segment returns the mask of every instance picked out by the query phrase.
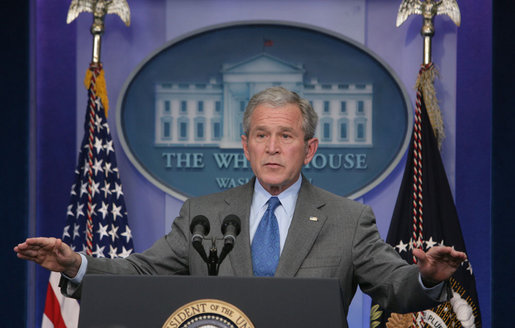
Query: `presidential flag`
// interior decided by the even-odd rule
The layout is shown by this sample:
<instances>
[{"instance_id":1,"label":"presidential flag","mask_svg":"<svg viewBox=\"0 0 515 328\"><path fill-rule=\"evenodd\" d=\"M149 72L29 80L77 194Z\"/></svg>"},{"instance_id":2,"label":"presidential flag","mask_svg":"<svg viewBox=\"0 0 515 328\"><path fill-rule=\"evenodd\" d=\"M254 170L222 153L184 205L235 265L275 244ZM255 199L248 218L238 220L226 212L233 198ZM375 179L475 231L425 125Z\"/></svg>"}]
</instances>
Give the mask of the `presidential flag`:
<instances>
[{"instance_id":1,"label":"presidential flag","mask_svg":"<svg viewBox=\"0 0 515 328\"><path fill-rule=\"evenodd\" d=\"M466 253L465 246L456 209L433 129L425 106L437 98L432 93L435 73L435 67L431 64L422 66L417 83L417 99L414 128L404 174L386 241L409 263L417 262L411 253L415 247L426 251L435 246L442 245L449 246ZM451 300L435 308L417 313L405 314L388 313L377 304L372 305L370 327L386 327L390 328L413 327L455 327L478 328L482 326L472 264L467 260L462 264L451 278L452 296Z\"/></svg>"},{"instance_id":2,"label":"presidential flag","mask_svg":"<svg viewBox=\"0 0 515 328\"><path fill-rule=\"evenodd\" d=\"M106 116L107 100L104 75L101 64L91 64L86 76L85 83L88 89L88 101L84 128L85 132L79 152L77 168L75 172L75 181L71 189L70 203L67 209L66 225L63 232L62 240L71 246L73 250L97 257L115 258L128 256L133 250L133 244L131 231L128 225L126 208L112 140ZM78 323L79 305L76 300L68 298L62 296L58 285L60 274L52 272L48 287L42 327L76 327Z\"/></svg>"}]
</instances>

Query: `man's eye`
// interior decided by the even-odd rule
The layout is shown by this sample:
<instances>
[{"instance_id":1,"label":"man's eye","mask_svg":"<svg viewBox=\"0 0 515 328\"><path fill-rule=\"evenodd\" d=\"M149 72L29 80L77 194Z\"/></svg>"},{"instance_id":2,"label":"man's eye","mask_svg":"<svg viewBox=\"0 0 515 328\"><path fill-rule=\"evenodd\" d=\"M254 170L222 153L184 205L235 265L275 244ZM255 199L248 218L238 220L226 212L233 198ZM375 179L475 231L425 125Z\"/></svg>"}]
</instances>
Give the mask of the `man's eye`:
<instances>
[{"instance_id":1,"label":"man's eye","mask_svg":"<svg viewBox=\"0 0 515 328\"><path fill-rule=\"evenodd\" d=\"M291 136L287 134L283 134L283 136L281 136L285 139L291 138Z\"/></svg>"}]
</instances>

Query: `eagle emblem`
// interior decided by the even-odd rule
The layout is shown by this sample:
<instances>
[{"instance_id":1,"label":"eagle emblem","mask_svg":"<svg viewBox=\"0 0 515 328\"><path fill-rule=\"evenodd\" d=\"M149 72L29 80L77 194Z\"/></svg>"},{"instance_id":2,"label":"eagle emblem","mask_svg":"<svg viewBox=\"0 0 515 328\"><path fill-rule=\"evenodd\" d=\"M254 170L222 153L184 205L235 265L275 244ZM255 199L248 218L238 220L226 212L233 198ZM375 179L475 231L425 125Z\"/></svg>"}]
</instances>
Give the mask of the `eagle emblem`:
<instances>
[{"instance_id":1,"label":"eagle emblem","mask_svg":"<svg viewBox=\"0 0 515 328\"><path fill-rule=\"evenodd\" d=\"M397 18L396 25L398 27L403 24L410 15L414 14L423 16L424 20L432 20L435 15L448 15L457 26L460 26L461 20L461 15L456 0L438 0L440 1L427 0L423 1L419 0L403 0L400 6Z\"/></svg>"},{"instance_id":2,"label":"eagle emblem","mask_svg":"<svg viewBox=\"0 0 515 328\"><path fill-rule=\"evenodd\" d=\"M71 23L75 19L77 18L80 13L85 12L90 12L94 14L95 19L101 19L107 14L117 14L128 27L130 24L130 10L128 4L126 0L72 0L68 13L67 18L67 23Z\"/></svg>"}]
</instances>

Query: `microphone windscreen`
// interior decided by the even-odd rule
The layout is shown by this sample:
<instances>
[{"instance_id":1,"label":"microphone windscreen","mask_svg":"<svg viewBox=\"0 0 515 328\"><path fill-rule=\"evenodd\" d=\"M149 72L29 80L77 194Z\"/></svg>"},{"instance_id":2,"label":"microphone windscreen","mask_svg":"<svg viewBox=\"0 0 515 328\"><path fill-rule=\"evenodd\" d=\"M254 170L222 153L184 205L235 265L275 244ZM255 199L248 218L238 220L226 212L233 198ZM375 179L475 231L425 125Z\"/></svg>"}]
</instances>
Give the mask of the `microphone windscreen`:
<instances>
[{"instance_id":1,"label":"microphone windscreen","mask_svg":"<svg viewBox=\"0 0 515 328\"><path fill-rule=\"evenodd\" d=\"M203 231L202 233L204 236L208 234L210 230L210 224L208 219L203 215L198 215L193 218L193 219L190 225L190 231L192 234L199 233L198 229L200 228L202 229L203 227Z\"/></svg>"},{"instance_id":2,"label":"microphone windscreen","mask_svg":"<svg viewBox=\"0 0 515 328\"><path fill-rule=\"evenodd\" d=\"M223 234L225 235L229 226L233 226L235 236L239 235L239 234L241 230L241 221L239 217L233 214L230 214L224 218L221 229Z\"/></svg>"}]
</instances>

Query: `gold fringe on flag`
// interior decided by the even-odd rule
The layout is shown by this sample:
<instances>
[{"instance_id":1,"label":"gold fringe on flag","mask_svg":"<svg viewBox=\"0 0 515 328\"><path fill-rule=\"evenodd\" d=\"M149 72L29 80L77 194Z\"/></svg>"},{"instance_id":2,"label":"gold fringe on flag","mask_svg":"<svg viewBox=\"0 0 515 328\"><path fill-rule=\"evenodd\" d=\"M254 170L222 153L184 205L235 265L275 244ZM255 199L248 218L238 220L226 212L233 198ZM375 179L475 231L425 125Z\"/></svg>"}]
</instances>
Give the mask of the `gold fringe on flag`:
<instances>
[{"instance_id":1,"label":"gold fringe on flag","mask_svg":"<svg viewBox=\"0 0 515 328\"><path fill-rule=\"evenodd\" d=\"M107 93L104 71L101 67L99 73L96 78L95 91L96 95L101 99L102 104L104 108L106 119L108 115L109 103ZM90 85L93 75L92 69L88 69L85 76L84 83L86 89L90 89Z\"/></svg>"},{"instance_id":2,"label":"gold fringe on flag","mask_svg":"<svg viewBox=\"0 0 515 328\"><path fill-rule=\"evenodd\" d=\"M435 77L438 75L438 71L432 63L427 70L422 70L417 79L415 88L422 91L424 101L431 124L438 144L438 148L441 149L442 142L445 138L444 125L434 86Z\"/></svg>"}]
</instances>

